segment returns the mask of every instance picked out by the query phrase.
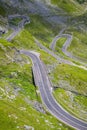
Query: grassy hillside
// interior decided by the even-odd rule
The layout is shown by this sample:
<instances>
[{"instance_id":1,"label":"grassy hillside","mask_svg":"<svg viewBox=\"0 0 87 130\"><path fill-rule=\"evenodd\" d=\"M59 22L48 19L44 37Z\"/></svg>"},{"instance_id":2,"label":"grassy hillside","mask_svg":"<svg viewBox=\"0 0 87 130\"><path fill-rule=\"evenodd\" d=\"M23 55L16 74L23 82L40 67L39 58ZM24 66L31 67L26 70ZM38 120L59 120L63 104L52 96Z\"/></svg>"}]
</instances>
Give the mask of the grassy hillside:
<instances>
[{"instance_id":1,"label":"grassy hillside","mask_svg":"<svg viewBox=\"0 0 87 130\"><path fill-rule=\"evenodd\" d=\"M56 26L51 24L48 22L42 17L36 14L37 15L30 15L31 21L31 23L30 24L25 26L25 27L32 35L45 44L48 44L49 45L52 40L53 39L55 35L57 35L60 30L61 26L59 25Z\"/></svg>"},{"instance_id":2,"label":"grassy hillside","mask_svg":"<svg viewBox=\"0 0 87 130\"><path fill-rule=\"evenodd\" d=\"M87 109L87 102L86 104L87 96L86 98L87 92L87 71L83 70L84 69L79 69L79 68L63 64L61 64L59 65L49 73L49 76L51 80L54 87L54 89L53 93L58 102L66 109L70 112L77 116L77 117L82 118L82 119L87 121L86 111Z\"/></svg>"},{"instance_id":3,"label":"grassy hillside","mask_svg":"<svg viewBox=\"0 0 87 130\"><path fill-rule=\"evenodd\" d=\"M87 48L87 35L86 37L87 33L84 28L84 26L82 30L79 28L80 26L81 28L80 24L79 27L76 28L77 27L75 27L68 29L68 32L72 32L73 35L73 39L68 49L69 53L70 51L74 57L81 62L86 63L87 63L87 50L86 52Z\"/></svg>"},{"instance_id":4,"label":"grassy hillside","mask_svg":"<svg viewBox=\"0 0 87 130\"><path fill-rule=\"evenodd\" d=\"M81 5L79 5L77 1L73 0L68 0L70 1L64 0L51 0L51 3L58 6L59 7L63 9L67 12L69 13L80 12L83 8L82 9Z\"/></svg>"},{"instance_id":5,"label":"grassy hillside","mask_svg":"<svg viewBox=\"0 0 87 130\"><path fill-rule=\"evenodd\" d=\"M62 19L67 18L66 22L61 23L64 20L60 20L61 24L55 24L54 21L57 22L57 20L60 19L61 13L53 6L45 6L50 9L51 9L51 13L47 14L52 14L52 18L53 22L48 20L49 15L45 17L46 16L41 16L39 9L35 12L34 9L37 6L31 6L32 10L31 11L25 8L21 10L16 7L11 6L7 2L1 6L0 4L0 15L5 16L8 14L16 13L25 14L28 12L31 22L27 26L26 24L24 29L10 42L4 40L6 36L8 36L13 30L9 30L8 34L4 35L3 34L3 38L4 39L0 39L0 107L0 130L22 130L35 128L33 129L38 130L70 130L72 129L59 121L50 114L42 103L38 89L35 85L32 73L32 62L28 57L24 55L20 55L17 49L35 50L40 53L40 58L44 63L46 65L48 74L49 74L49 78L53 85L53 93L56 100L67 110L74 115L82 119L87 121L86 113L87 109L87 102L86 104L87 96L87 71L76 67L64 64L59 64L57 60L50 55L45 52L36 45L34 38L38 39L40 42L42 44L49 48L49 45L55 37L66 24L67 28L64 33L69 33L73 35L73 39L71 44L68 49L75 57L81 61L86 63L87 57L87 44L86 31L81 31L80 26L81 25L77 22L84 19L84 27L86 27L86 14L80 15L84 10L85 6L81 3L85 1L72 0L66 1L68 0L51 0L51 4L55 5L63 10L68 13L62 14ZM55 53L66 58L63 53L62 53L61 49L66 39L67 38L60 38L56 46ZM17 25L20 19L12 19L11 23ZM56 15L58 19L54 19L53 14ZM34 0L32 0L28 1L34 4ZM76 15L79 14L78 18ZM73 17L70 15L73 14ZM68 58L67 58L67 59L72 60Z\"/></svg>"},{"instance_id":6,"label":"grassy hillside","mask_svg":"<svg viewBox=\"0 0 87 130\"><path fill-rule=\"evenodd\" d=\"M64 96L61 101L61 105L63 105L63 107L69 111L77 116L78 114L78 117L84 119L85 115L86 107L87 107L85 103L84 102L86 98L87 97L85 97L87 93L86 90L87 89L86 82L87 74L85 70L80 69L76 67L72 67L67 65L62 65L62 64L57 67L57 62L53 59L50 60L49 56L47 57L48 54L46 54L38 48L34 42L33 38L32 36L36 37L41 43L48 47L50 42L51 42L55 35L54 33L54 29L43 20L42 17L36 16L38 15L34 15L30 17L32 22L28 25L25 26L25 30L23 30L17 37L13 38L15 39L11 42L19 48L27 48L39 51L41 55L41 59L43 60L46 65L47 63L48 72L50 72L50 76L50 80L52 81L54 86L58 87L62 87L64 91L64 94L61 88L60 91L59 91L62 96ZM68 92L69 90L70 94L69 98L71 99L70 96L73 95L75 99L76 98L78 98L78 104L80 105L81 106L75 107L77 106L77 102L74 102L74 107L73 105L72 110L70 107L66 107L68 103L71 102L71 104L73 104L73 98L72 103L71 100L70 100L65 99L67 92L68 94L67 90ZM56 51L58 51L58 53L61 53L61 48L63 44L66 39L64 38L59 38L61 39L57 42L57 46ZM56 99L58 99L58 97L57 90L56 90L53 92ZM67 100L67 104L64 104L65 100ZM80 114L82 110L83 111L84 111L82 115ZM80 99L82 98L81 105L80 103ZM80 107L82 109L79 111ZM70 31L69 29L68 31ZM77 34L76 36L78 36ZM53 71L51 72L49 71ZM78 97L79 95L79 99Z\"/></svg>"},{"instance_id":7,"label":"grassy hillside","mask_svg":"<svg viewBox=\"0 0 87 130\"><path fill-rule=\"evenodd\" d=\"M38 92L38 88L36 88L33 81L32 72L32 67L31 60L27 57L25 55L21 55L17 52L16 47L21 49L25 48L26 49L37 50L41 53L41 57L46 64L52 64L53 62L56 63L57 61L49 55L43 51L41 50L35 45L34 40L32 36L28 31L24 30L17 36L16 36L14 40L13 41L14 44L8 42L2 39L0 41L0 57L1 55L0 62L0 74L1 72L0 79L0 105L1 103L0 112L1 117L0 120L0 126L1 130L6 130L4 129L11 130L18 130L16 129L22 130L23 128L23 130L28 127L32 127L36 130L42 130L55 129L69 130L71 129L60 122L48 113L44 106L42 105L39 93Z\"/></svg>"},{"instance_id":8,"label":"grassy hillside","mask_svg":"<svg viewBox=\"0 0 87 130\"><path fill-rule=\"evenodd\" d=\"M6 12L4 8L2 8L4 7L0 5L0 15L5 16Z\"/></svg>"},{"instance_id":9,"label":"grassy hillside","mask_svg":"<svg viewBox=\"0 0 87 130\"><path fill-rule=\"evenodd\" d=\"M82 4L87 1L85 0L77 0L77 2L80 2L78 3Z\"/></svg>"}]
</instances>

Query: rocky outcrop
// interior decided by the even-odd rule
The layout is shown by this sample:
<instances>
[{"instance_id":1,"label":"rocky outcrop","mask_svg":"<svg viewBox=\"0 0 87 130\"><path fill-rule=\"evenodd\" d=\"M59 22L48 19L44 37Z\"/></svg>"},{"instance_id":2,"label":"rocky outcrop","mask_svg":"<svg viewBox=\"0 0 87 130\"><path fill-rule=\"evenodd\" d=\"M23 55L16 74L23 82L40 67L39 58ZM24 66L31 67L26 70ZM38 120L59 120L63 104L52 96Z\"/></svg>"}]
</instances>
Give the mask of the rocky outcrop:
<instances>
[{"instance_id":1,"label":"rocky outcrop","mask_svg":"<svg viewBox=\"0 0 87 130\"><path fill-rule=\"evenodd\" d=\"M7 18L0 15L0 35L8 32L8 22Z\"/></svg>"},{"instance_id":2,"label":"rocky outcrop","mask_svg":"<svg viewBox=\"0 0 87 130\"><path fill-rule=\"evenodd\" d=\"M19 6L20 2L20 0L2 0L0 1L10 6L14 6L13 7Z\"/></svg>"}]
</instances>

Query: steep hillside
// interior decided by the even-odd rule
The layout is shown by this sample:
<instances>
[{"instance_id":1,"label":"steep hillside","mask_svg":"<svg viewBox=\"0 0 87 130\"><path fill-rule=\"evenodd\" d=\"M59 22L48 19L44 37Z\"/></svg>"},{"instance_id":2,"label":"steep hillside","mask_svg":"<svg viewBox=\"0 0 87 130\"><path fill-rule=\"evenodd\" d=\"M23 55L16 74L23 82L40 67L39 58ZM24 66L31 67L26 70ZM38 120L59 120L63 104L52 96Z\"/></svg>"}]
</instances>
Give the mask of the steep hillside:
<instances>
[{"instance_id":1,"label":"steep hillside","mask_svg":"<svg viewBox=\"0 0 87 130\"><path fill-rule=\"evenodd\" d=\"M76 12L76 14L81 13L83 12L80 12L84 10L84 6L79 4L85 3L83 2L85 1L75 0L68 0L70 1L64 0L51 0L51 4L52 4L56 5L64 10L69 13L73 14L74 12L74 16Z\"/></svg>"},{"instance_id":2,"label":"steep hillside","mask_svg":"<svg viewBox=\"0 0 87 130\"><path fill-rule=\"evenodd\" d=\"M87 121L87 117L86 113L87 109L87 11L86 7L87 3L86 0L0 0L0 107L0 116L1 114L0 123L0 130L61 130L70 130L74 129L68 126L69 125L64 124L51 115L48 110L42 102L40 92L37 86L36 87L32 71L32 64L31 59L24 55L19 53L22 49L38 52L40 55L40 59L45 65L48 76L52 85L52 93L55 98L57 102L61 104L61 106L74 116L86 121ZM68 35L72 36L72 40L70 44L66 50L70 53L72 57L67 56L62 50L62 48L68 37L61 37L56 41L55 50L51 50L50 46L52 42L60 35L62 35L62 33ZM17 35L12 40L8 41L6 39L13 33L17 32L18 31ZM27 16L30 20L26 25L26 21L22 18ZM23 17L16 17L9 19L10 15L17 16L19 15Z\"/></svg>"}]
</instances>

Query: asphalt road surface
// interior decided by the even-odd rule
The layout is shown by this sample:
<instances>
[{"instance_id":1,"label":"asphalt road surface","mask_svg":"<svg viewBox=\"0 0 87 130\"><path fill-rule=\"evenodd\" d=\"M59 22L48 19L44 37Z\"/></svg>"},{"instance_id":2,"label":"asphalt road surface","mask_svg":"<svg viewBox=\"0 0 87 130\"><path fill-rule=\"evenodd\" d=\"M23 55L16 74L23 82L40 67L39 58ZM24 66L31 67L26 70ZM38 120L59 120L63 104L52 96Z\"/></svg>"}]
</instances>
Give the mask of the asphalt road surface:
<instances>
[{"instance_id":1,"label":"asphalt road surface","mask_svg":"<svg viewBox=\"0 0 87 130\"><path fill-rule=\"evenodd\" d=\"M56 44L59 39L63 37L67 38L67 39L63 45L61 50L62 50L63 53L67 56L75 60L80 63L84 66L87 66L87 64L84 63L78 60L79 59L75 57L72 53L67 50L67 49L70 45L72 41L73 37L72 35L68 34L62 34L64 30L61 30L59 34L59 35L56 36L53 40L50 45L50 50L51 48L54 52L55 50Z\"/></svg>"},{"instance_id":2,"label":"asphalt road surface","mask_svg":"<svg viewBox=\"0 0 87 130\"><path fill-rule=\"evenodd\" d=\"M86 67L82 65L78 65L74 63L71 61L64 59L61 57L55 54L54 52L47 48L43 45L36 39L35 40L36 44L42 49L46 52L52 56L61 63L67 64L78 67L79 68L83 68L81 69L87 70L87 68Z\"/></svg>"},{"instance_id":3,"label":"asphalt road surface","mask_svg":"<svg viewBox=\"0 0 87 130\"><path fill-rule=\"evenodd\" d=\"M69 57L72 58L72 54L71 53L67 51L67 49L71 43L72 39L72 35L68 34L59 34L59 35L55 37L50 45L50 48L54 51L55 50L56 42L62 37L68 38L67 39L65 43L64 43L62 48L62 52Z\"/></svg>"},{"instance_id":4,"label":"asphalt road surface","mask_svg":"<svg viewBox=\"0 0 87 130\"><path fill-rule=\"evenodd\" d=\"M13 25L13 30L14 30L12 34L11 32L11 35L6 38L7 41L11 41L21 30L24 26L25 24L30 23L30 20L28 16L16 14L14 15L10 15L8 16L9 22L11 19L18 18L22 18L21 22L18 23L18 27L16 29Z\"/></svg>"},{"instance_id":5,"label":"asphalt road surface","mask_svg":"<svg viewBox=\"0 0 87 130\"><path fill-rule=\"evenodd\" d=\"M56 101L52 94L51 89L51 85L46 72L44 65L40 59L39 56L36 55L35 52L28 51L24 50L21 50L20 53L23 54L24 54L30 57L32 61L33 65L32 69L33 69L34 80L37 87L38 86L39 88L41 97L43 102L46 106L51 114L55 116L58 119L68 125L76 129L81 130L87 130L87 123L76 118L64 110Z\"/></svg>"},{"instance_id":6,"label":"asphalt road surface","mask_svg":"<svg viewBox=\"0 0 87 130\"><path fill-rule=\"evenodd\" d=\"M52 93L51 88L52 88L46 72L44 65L37 55L36 54L35 52L25 51L27 50L21 50L20 53L23 54L27 55L28 56L32 59L33 67L32 66L33 70L33 73L36 86L38 86L40 91L41 97L43 102L46 106L51 114L55 116L58 119L68 125L76 129L83 130L87 130L87 123L76 118L67 112L57 103L55 99L52 95ZM54 57L58 60L67 64L75 65L72 62L62 59L54 54L54 53L42 45L37 42L38 46L43 49ZM9 41L10 41L17 35L24 25L25 23L25 17L24 17L20 24L20 28L19 28L12 33L7 39ZM71 39L72 38L68 38L68 41L64 44L63 49L66 50L66 43L68 47L69 44ZM58 40L58 36L57 39L54 39L55 41Z\"/></svg>"}]
</instances>

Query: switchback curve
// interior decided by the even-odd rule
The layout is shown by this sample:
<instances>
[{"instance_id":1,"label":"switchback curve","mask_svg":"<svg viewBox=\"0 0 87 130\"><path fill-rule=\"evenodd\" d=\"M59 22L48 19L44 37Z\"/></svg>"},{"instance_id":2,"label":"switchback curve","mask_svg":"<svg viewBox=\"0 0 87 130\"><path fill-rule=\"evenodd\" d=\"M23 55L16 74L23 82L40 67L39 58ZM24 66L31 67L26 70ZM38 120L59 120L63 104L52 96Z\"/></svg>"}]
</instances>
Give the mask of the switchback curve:
<instances>
[{"instance_id":1,"label":"switchback curve","mask_svg":"<svg viewBox=\"0 0 87 130\"><path fill-rule=\"evenodd\" d=\"M55 116L58 119L68 125L76 129L83 130L87 130L87 123L76 118L67 112L57 103L55 99L52 95L51 90L51 85L47 75L46 71L42 62L39 57L39 56L36 55L35 52L28 51L24 50L22 50L21 49L20 54L24 54L30 57L32 61L33 65L33 73L36 86L38 86L40 91L41 97L43 102L46 106L51 114Z\"/></svg>"}]
</instances>

